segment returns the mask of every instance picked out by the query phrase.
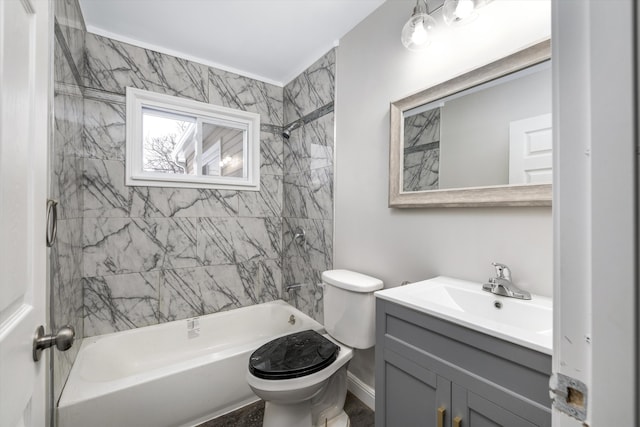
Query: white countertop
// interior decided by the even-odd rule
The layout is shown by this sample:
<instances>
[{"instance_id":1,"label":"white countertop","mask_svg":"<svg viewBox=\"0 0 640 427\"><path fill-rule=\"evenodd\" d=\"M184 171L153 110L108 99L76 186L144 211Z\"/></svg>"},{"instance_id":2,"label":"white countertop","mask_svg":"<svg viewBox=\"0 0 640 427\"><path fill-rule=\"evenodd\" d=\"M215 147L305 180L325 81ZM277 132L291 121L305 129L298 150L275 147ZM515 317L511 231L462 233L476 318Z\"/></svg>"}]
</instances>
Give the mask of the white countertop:
<instances>
[{"instance_id":1,"label":"white countertop","mask_svg":"<svg viewBox=\"0 0 640 427\"><path fill-rule=\"evenodd\" d=\"M455 323L480 332L544 353L551 355L553 338L552 328L553 324L552 299L545 297L533 295L531 300L524 300L496 295L482 290L482 284L440 276L435 278L375 292L376 297Z\"/></svg>"}]
</instances>

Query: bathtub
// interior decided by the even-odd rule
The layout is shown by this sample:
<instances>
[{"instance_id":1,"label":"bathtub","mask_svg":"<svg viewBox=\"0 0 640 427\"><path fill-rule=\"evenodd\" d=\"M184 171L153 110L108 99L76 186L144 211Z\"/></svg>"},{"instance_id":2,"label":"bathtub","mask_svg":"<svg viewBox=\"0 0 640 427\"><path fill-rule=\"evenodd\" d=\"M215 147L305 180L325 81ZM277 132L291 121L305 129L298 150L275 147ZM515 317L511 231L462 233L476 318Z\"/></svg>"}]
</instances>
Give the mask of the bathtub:
<instances>
[{"instance_id":1,"label":"bathtub","mask_svg":"<svg viewBox=\"0 0 640 427\"><path fill-rule=\"evenodd\" d=\"M60 399L57 414L59 427L162 427L193 426L258 400L245 382L245 373L250 354L258 347L276 337L305 329L322 330L322 325L283 301L275 301L224 312L84 339ZM293 314L295 323L289 321Z\"/></svg>"}]
</instances>

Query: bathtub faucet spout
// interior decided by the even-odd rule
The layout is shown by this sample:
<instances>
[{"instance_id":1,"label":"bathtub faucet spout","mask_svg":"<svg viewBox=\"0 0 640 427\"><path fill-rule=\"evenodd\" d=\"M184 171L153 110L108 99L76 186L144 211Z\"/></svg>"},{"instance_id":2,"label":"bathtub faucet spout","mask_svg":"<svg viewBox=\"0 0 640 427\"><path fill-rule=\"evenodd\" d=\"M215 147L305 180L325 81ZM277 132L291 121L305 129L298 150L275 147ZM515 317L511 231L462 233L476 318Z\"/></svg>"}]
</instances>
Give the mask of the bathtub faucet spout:
<instances>
[{"instance_id":1,"label":"bathtub faucet spout","mask_svg":"<svg viewBox=\"0 0 640 427\"><path fill-rule=\"evenodd\" d=\"M292 291L297 291L305 284L301 283L296 283L287 285L286 284L285 291L288 293Z\"/></svg>"}]
</instances>

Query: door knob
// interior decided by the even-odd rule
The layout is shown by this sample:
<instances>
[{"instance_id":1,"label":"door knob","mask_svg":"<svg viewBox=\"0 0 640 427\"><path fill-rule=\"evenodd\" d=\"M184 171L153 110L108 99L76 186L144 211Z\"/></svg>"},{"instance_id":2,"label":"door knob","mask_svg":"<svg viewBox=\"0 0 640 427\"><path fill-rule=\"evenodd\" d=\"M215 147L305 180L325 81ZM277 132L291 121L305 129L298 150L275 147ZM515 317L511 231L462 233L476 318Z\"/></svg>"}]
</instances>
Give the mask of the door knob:
<instances>
[{"instance_id":1,"label":"door knob","mask_svg":"<svg viewBox=\"0 0 640 427\"><path fill-rule=\"evenodd\" d=\"M74 340L75 332L72 326L68 325L59 329L56 335L44 335L44 328L41 324L36 330L33 343L33 349L32 353L34 362L40 361L42 350L55 345L58 350L65 351L72 347Z\"/></svg>"}]
</instances>

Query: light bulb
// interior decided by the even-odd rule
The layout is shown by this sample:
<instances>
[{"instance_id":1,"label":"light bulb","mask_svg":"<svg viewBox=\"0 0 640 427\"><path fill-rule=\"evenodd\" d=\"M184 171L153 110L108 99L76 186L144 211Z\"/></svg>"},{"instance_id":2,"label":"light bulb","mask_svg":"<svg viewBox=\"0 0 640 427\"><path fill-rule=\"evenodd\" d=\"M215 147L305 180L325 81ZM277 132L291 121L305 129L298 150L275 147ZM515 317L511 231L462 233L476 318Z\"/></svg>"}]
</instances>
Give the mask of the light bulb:
<instances>
[{"instance_id":1,"label":"light bulb","mask_svg":"<svg viewBox=\"0 0 640 427\"><path fill-rule=\"evenodd\" d=\"M403 28L401 36L401 41L406 48L412 51L419 51L424 49L430 45L433 35L432 35L436 22L432 17L425 13L415 13L406 23Z\"/></svg>"},{"instance_id":2,"label":"light bulb","mask_svg":"<svg viewBox=\"0 0 640 427\"><path fill-rule=\"evenodd\" d=\"M427 32L424 26L423 22L420 22L415 25L413 33L411 37L412 42L416 45L421 45L426 42L428 37Z\"/></svg>"},{"instance_id":3,"label":"light bulb","mask_svg":"<svg viewBox=\"0 0 640 427\"><path fill-rule=\"evenodd\" d=\"M455 12L459 19L462 20L466 19L471 16L474 10L474 4L472 0L459 0Z\"/></svg>"},{"instance_id":4,"label":"light bulb","mask_svg":"<svg viewBox=\"0 0 640 427\"><path fill-rule=\"evenodd\" d=\"M446 24L450 25L470 22L474 20L477 15L476 8L476 2L473 0L445 0L442 9L443 18Z\"/></svg>"}]
</instances>

